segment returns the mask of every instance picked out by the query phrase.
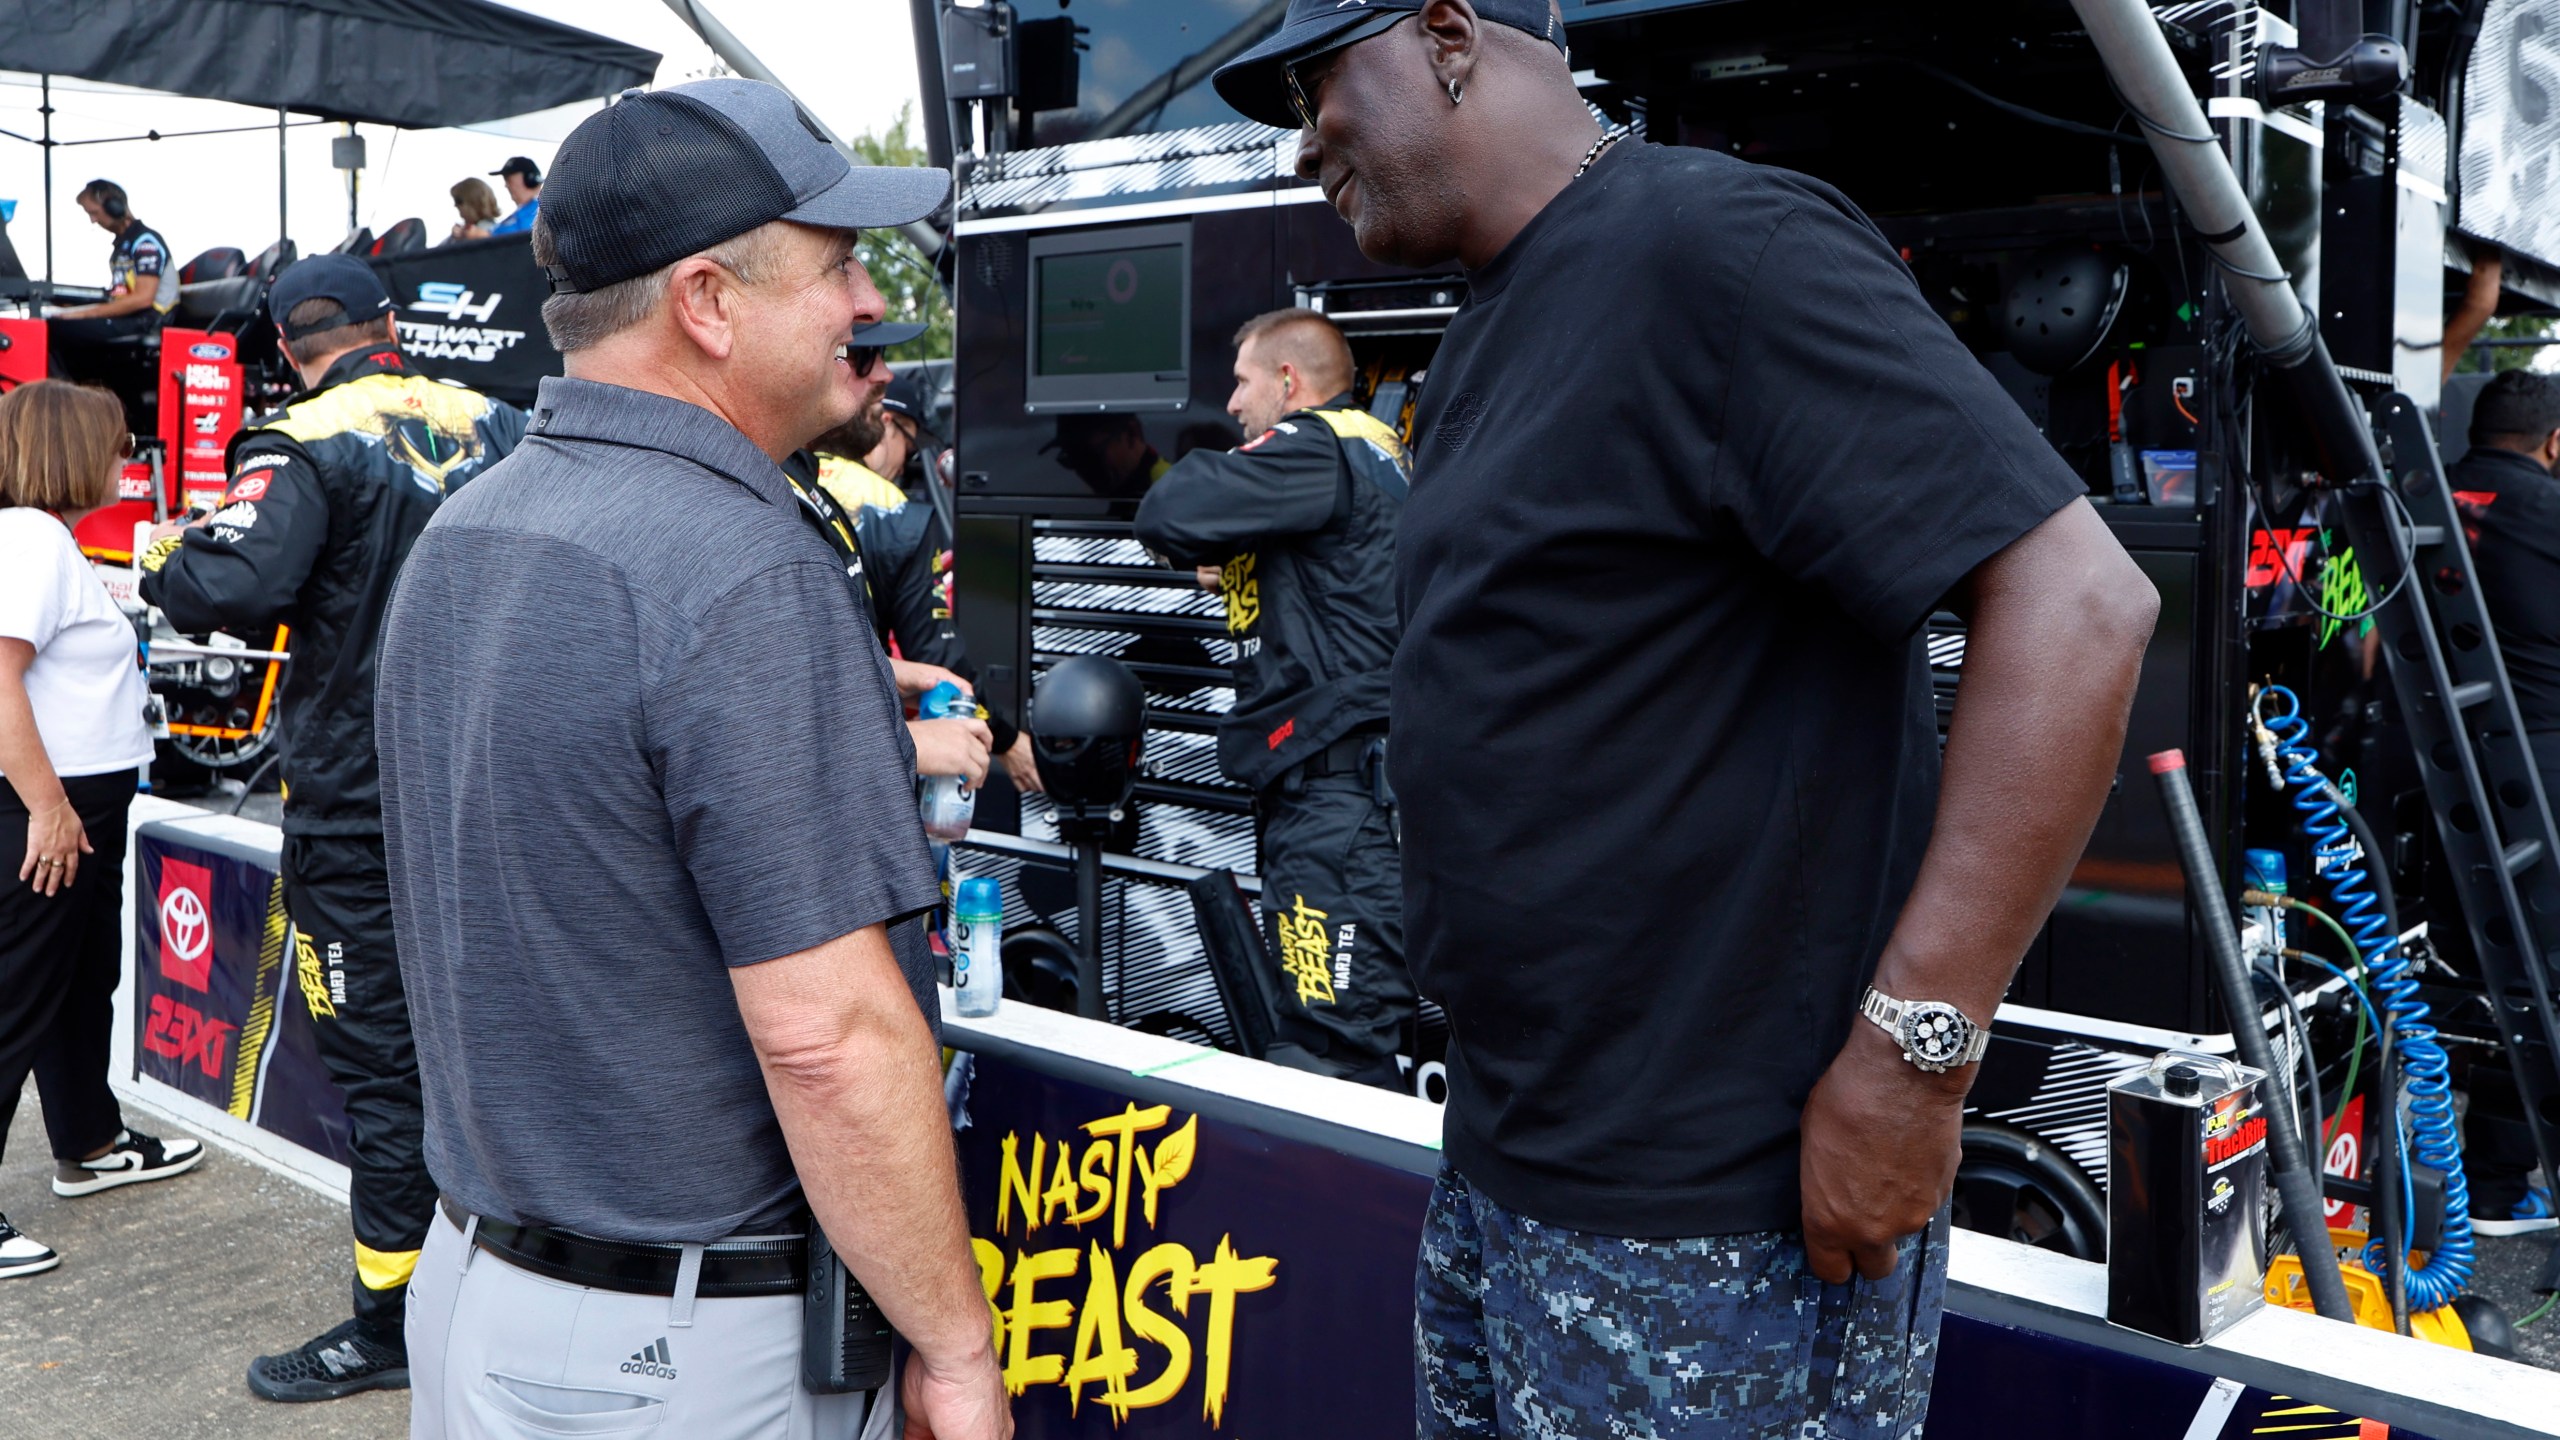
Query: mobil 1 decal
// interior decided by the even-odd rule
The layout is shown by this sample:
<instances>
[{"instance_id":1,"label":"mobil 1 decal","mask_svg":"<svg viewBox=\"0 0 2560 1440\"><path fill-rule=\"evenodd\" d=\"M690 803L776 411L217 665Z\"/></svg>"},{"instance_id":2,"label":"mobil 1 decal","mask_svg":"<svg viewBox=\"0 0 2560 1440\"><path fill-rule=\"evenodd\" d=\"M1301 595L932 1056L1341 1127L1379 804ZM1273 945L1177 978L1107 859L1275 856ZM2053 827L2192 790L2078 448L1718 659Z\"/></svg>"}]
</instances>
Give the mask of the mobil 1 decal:
<instances>
[{"instance_id":1,"label":"mobil 1 decal","mask_svg":"<svg viewBox=\"0 0 2560 1440\"><path fill-rule=\"evenodd\" d=\"M1315 1436L1404 1440L1412 1434L1411 1275L1430 1182L1424 1177L1179 1108L1045 1075L1005 1061L964 1054L955 1061L955 1110L973 1244L998 1357L1020 1436Z\"/></svg>"}]
</instances>

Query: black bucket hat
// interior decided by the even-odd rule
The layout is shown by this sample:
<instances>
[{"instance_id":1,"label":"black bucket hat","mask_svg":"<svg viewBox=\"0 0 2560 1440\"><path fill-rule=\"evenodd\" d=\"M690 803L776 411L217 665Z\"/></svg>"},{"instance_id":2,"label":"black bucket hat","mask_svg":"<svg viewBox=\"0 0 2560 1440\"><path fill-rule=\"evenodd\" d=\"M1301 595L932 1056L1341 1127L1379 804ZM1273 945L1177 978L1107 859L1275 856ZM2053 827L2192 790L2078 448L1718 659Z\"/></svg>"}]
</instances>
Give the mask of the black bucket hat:
<instances>
[{"instance_id":1,"label":"black bucket hat","mask_svg":"<svg viewBox=\"0 0 2560 1440\"><path fill-rule=\"evenodd\" d=\"M1285 67L1370 37L1422 9L1426 0L1292 0L1279 30L1244 54L1220 67L1213 75L1214 88L1231 107L1248 118L1282 129L1296 129L1301 121L1290 99ZM1534 34L1564 49L1566 41L1551 0L1473 0L1478 17Z\"/></svg>"}]
</instances>

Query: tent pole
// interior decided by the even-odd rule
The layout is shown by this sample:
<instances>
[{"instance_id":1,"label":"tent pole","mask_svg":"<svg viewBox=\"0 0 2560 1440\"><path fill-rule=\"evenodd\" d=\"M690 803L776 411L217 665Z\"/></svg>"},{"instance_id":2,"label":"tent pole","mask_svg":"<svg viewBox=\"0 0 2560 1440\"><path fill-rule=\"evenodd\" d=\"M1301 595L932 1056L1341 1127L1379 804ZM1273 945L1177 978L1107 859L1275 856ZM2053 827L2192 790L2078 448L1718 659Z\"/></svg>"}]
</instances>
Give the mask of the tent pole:
<instances>
[{"instance_id":1,"label":"tent pole","mask_svg":"<svg viewBox=\"0 0 2560 1440\"><path fill-rule=\"evenodd\" d=\"M287 141L288 111L281 104L277 108L279 244L289 235L289 223L287 203Z\"/></svg>"},{"instance_id":2,"label":"tent pole","mask_svg":"<svg viewBox=\"0 0 2560 1440\"><path fill-rule=\"evenodd\" d=\"M50 303L55 277L53 191L53 153L54 143L51 132L50 74L40 75L41 150L43 161L45 244L46 298Z\"/></svg>"}]
</instances>

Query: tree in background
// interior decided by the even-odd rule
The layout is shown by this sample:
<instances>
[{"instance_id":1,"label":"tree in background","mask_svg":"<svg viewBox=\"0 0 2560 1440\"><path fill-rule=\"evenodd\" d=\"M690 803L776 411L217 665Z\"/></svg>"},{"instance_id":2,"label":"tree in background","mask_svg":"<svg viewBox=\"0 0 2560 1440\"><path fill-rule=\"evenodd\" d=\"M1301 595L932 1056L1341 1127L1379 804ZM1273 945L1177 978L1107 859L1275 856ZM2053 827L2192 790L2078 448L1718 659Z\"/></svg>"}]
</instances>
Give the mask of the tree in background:
<instances>
[{"instance_id":1,"label":"tree in background","mask_svg":"<svg viewBox=\"0 0 2560 1440\"><path fill-rule=\"evenodd\" d=\"M892 360L948 359L953 353L953 312L930 267L911 241L893 229L863 231L856 252L886 301L885 320L926 323L927 333L914 342L891 351ZM864 164L883 166L930 166L930 156L911 134L912 107L903 106L896 121L883 132L853 137L848 142Z\"/></svg>"},{"instance_id":2,"label":"tree in background","mask_svg":"<svg viewBox=\"0 0 2560 1440\"><path fill-rule=\"evenodd\" d=\"M2549 370L2555 367L2555 357L2560 357L2560 345L2483 345L2471 350L2460 367L2466 371L2525 369ZM2484 340L2522 340L2551 337L2554 333L2553 319L2547 316L2512 316L2489 320L2480 337Z\"/></svg>"}]
</instances>

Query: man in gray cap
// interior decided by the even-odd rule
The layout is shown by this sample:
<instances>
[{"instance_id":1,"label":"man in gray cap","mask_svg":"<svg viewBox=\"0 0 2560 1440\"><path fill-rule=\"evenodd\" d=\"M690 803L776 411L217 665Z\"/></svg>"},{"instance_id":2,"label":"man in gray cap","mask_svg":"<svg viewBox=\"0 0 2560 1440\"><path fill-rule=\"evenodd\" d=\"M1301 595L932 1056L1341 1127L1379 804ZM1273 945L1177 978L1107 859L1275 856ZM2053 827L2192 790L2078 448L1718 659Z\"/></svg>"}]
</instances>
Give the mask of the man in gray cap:
<instances>
[{"instance_id":1,"label":"man in gray cap","mask_svg":"<svg viewBox=\"0 0 2560 1440\"><path fill-rule=\"evenodd\" d=\"M907 1436L1001 1440L1011 1428L960 1202L939 1073L933 972L920 922L939 895L910 789L916 763L885 655L833 639L870 623L862 593L801 511L777 462L855 412L878 354L854 338L884 305L853 253L857 231L931 216L949 192L941 172L849 167L778 88L727 78L625 97L578 127L557 152L533 244L554 288L544 319L568 373L543 383L526 443L421 535L386 621L379 700L387 841L427 1104L426 1160L444 1195L411 1289L412 1436L528 1436L630 1429L696 1438L893 1435L887 1329L908 1345L900 1392ZM816 1315L845 1318L849 1344L803 1342L803 1292Z\"/></svg>"}]
</instances>

